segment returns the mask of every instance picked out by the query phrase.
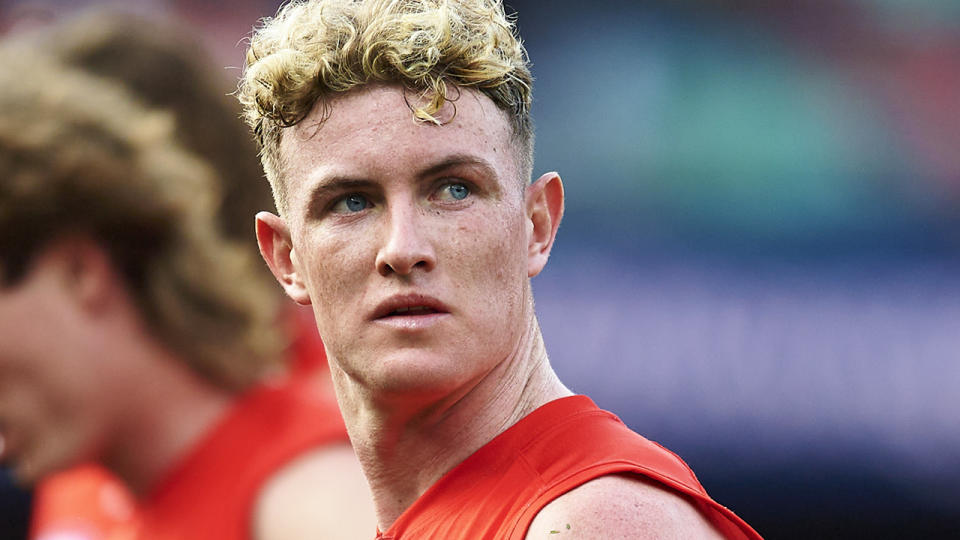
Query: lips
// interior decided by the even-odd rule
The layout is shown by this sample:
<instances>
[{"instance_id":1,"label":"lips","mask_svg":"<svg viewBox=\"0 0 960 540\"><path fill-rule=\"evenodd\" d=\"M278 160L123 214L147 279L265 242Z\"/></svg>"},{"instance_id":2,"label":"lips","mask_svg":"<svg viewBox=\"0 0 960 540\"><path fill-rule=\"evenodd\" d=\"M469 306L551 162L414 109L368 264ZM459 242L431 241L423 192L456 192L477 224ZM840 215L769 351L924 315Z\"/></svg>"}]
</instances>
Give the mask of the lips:
<instances>
[{"instance_id":1,"label":"lips","mask_svg":"<svg viewBox=\"0 0 960 540\"><path fill-rule=\"evenodd\" d=\"M419 315L433 313L438 312L434 309L426 306L413 306L409 307L402 307L392 311L386 316L411 315Z\"/></svg>"},{"instance_id":2,"label":"lips","mask_svg":"<svg viewBox=\"0 0 960 540\"><path fill-rule=\"evenodd\" d=\"M400 295L389 298L379 304L373 313L372 319L376 320L397 317L411 317L426 316L450 312L445 305L435 298L424 295L413 294L411 295Z\"/></svg>"}]
</instances>

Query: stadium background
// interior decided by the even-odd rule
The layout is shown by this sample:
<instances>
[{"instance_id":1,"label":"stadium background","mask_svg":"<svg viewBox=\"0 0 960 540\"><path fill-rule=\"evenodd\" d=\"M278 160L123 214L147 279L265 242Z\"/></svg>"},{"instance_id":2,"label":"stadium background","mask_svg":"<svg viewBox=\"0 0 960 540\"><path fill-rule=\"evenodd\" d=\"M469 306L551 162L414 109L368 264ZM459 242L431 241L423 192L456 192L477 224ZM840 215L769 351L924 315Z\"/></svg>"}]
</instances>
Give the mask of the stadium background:
<instances>
[{"instance_id":1,"label":"stadium background","mask_svg":"<svg viewBox=\"0 0 960 540\"><path fill-rule=\"evenodd\" d=\"M951 538L960 534L960 199L960 3L953 0L838 0L763 2L759 0L551 1L511 0L535 69L536 171L559 170L567 187L567 213L550 266L534 283L540 317L552 362L569 386L617 413L633 428L684 456L716 499L734 509L768 538ZM5 32L47 23L81 7L105 6L178 20L197 31L233 80L240 74L243 38L256 18L274 13L278 3L261 1L0 1L0 22ZM0 538L15 538L27 500L0 475Z\"/></svg>"}]
</instances>

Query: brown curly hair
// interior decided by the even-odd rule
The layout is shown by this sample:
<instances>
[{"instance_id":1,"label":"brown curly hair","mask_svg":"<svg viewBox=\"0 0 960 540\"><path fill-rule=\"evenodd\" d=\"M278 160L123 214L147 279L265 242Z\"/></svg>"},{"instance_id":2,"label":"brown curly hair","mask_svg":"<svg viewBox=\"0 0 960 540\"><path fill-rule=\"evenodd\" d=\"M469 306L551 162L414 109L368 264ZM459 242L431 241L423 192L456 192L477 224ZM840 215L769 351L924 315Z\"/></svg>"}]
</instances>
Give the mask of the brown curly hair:
<instances>
[{"instance_id":1,"label":"brown curly hair","mask_svg":"<svg viewBox=\"0 0 960 540\"><path fill-rule=\"evenodd\" d=\"M4 45L0 52L0 155L0 286L14 286L29 273L32 261L51 243L72 234L90 237L108 253L152 333L207 379L226 389L239 390L259 378L279 352L273 325L276 296L252 273L253 258L219 234L214 220L218 197L213 170L175 144L171 116L141 108L120 88L22 49Z\"/></svg>"},{"instance_id":2,"label":"brown curly hair","mask_svg":"<svg viewBox=\"0 0 960 540\"><path fill-rule=\"evenodd\" d=\"M256 157L256 143L240 118L240 105L228 95L234 83L217 65L194 35L172 21L134 15L113 10L94 9L33 32L29 37L36 48L64 63L118 83L150 108L169 110L175 118L177 138L186 149L195 153L212 165L223 182L219 219L225 235L256 248L253 232L254 215L261 210L273 210L274 204L260 164ZM274 277L265 275L272 282Z\"/></svg>"},{"instance_id":3,"label":"brown curly hair","mask_svg":"<svg viewBox=\"0 0 960 540\"><path fill-rule=\"evenodd\" d=\"M260 144L262 161L280 211L286 208L285 188L279 180L283 169L279 151L282 130L300 123L318 103L328 112L330 96L372 83L398 84L423 96L424 106L410 106L416 119L440 124L435 115L447 101L456 100L457 88L473 88L484 94L509 116L521 171L529 178L533 159L533 128L530 113L532 78L526 52L515 32L513 21L505 15L501 0L296 0L283 6L275 17L266 19L253 35L246 57L246 67L237 93L246 117Z\"/></svg>"}]
</instances>

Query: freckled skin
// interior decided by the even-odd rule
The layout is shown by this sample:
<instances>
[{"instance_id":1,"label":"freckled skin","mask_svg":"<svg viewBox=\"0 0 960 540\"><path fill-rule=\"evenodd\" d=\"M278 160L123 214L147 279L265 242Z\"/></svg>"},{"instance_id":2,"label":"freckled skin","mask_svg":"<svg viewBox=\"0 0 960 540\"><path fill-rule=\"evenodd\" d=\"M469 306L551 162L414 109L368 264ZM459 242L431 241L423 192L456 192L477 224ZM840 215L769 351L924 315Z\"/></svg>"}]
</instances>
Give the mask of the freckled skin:
<instances>
[{"instance_id":1,"label":"freckled skin","mask_svg":"<svg viewBox=\"0 0 960 540\"><path fill-rule=\"evenodd\" d=\"M283 134L280 148L289 203L282 218L266 213L258 215L257 238L270 268L293 300L312 305L320 334L324 339L340 406L355 450L371 488L380 530L386 530L443 474L537 407L571 393L551 369L534 314L529 280L545 266L563 211L563 191L559 176L549 172L531 185L518 175L516 152L510 152L511 136L508 118L484 95L468 89L442 113L444 125L415 122L399 87L370 86L339 95L330 102L330 117L318 126L317 111ZM711 538L709 527L689 502L666 490L631 478L600 478L569 491L548 504L537 517L529 539L554 529L574 538ZM377 318L377 306L393 296L423 294L444 303L438 314Z\"/></svg>"},{"instance_id":2,"label":"freckled skin","mask_svg":"<svg viewBox=\"0 0 960 540\"><path fill-rule=\"evenodd\" d=\"M438 113L442 125L415 121L400 86L365 86L331 99L326 120L319 123L318 110L281 135L280 154L285 167L280 176L289 197L282 218L265 212L257 215L257 235L262 255L289 296L301 304L311 304L326 347L340 408L372 493L380 529L385 530L440 476L521 418L549 401L571 394L550 367L536 319L529 280L545 266L563 213L563 187L557 173L546 173L533 183L521 176L517 152L504 150L513 144L509 119L484 94L468 89Z\"/></svg>"},{"instance_id":3,"label":"freckled skin","mask_svg":"<svg viewBox=\"0 0 960 540\"><path fill-rule=\"evenodd\" d=\"M392 87L374 87L346 94L333 100L330 117L317 129L315 115L284 136L280 149L289 164L285 172L290 204L285 215L293 249L292 257L303 281L332 362L355 384L380 394L417 393L443 395L466 387L488 373L515 350L532 312L527 264L523 188L513 153L496 151L510 143L510 129L505 115L481 94L464 89L452 121L441 126L414 121L400 89ZM378 303L394 294L424 293L443 302L451 315L425 333L406 334L378 327L368 319ZM313 189L331 178L344 176L369 182L360 192L372 205L354 215L311 211L348 192L337 192L321 201L311 200ZM486 162L488 167L456 166L422 177L420 171L455 155ZM444 181L464 182L471 189L466 199L452 203L439 200Z\"/></svg>"}]
</instances>

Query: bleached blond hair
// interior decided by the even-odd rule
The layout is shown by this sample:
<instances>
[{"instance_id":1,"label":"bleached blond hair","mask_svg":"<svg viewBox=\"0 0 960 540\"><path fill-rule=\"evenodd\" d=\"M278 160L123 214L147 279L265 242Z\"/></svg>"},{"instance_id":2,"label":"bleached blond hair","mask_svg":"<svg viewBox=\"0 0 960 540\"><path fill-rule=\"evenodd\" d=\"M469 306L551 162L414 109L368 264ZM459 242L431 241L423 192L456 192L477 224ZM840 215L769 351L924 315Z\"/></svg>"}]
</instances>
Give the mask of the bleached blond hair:
<instances>
[{"instance_id":1,"label":"bleached blond hair","mask_svg":"<svg viewBox=\"0 0 960 540\"><path fill-rule=\"evenodd\" d=\"M534 137L530 111L532 79L527 54L500 0L296 0L282 6L275 17L264 19L253 35L246 57L246 67L237 93L246 119L261 146L261 159L279 210L286 209L286 191L281 178L283 167L280 154L280 141L283 129L297 125L317 106L323 107L322 120L329 116L329 100L338 94L369 84L397 84L425 98L410 103L414 119L441 124L436 116L445 103L455 101L461 88L475 89L485 95L509 117L521 173L528 179L532 171Z\"/></svg>"}]
</instances>

